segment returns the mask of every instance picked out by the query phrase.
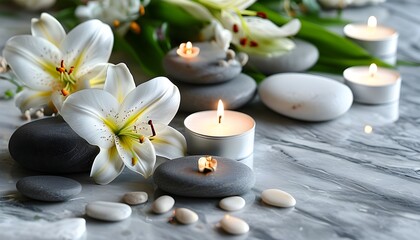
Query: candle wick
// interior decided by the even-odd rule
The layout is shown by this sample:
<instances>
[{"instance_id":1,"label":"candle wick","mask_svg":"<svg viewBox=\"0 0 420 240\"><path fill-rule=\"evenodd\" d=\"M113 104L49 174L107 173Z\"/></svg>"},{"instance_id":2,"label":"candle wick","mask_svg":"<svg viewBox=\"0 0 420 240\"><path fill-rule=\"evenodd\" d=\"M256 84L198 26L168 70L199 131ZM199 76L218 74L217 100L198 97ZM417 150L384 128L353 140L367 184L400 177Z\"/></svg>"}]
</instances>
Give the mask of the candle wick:
<instances>
[{"instance_id":1,"label":"candle wick","mask_svg":"<svg viewBox=\"0 0 420 240\"><path fill-rule=\"evenodd\" d=\"M149 120L148 123L151 127L152 132L152 136L151 137L157 136L156 135L156 134L154 126L152 120Z\"/></svg>"},{"instance_id":2,"label":"candle wick","mask_svg":"<svg viewBox=\"0 0 420 240\"><path fill-rule=\"evenodd\" d=\"M221 124L221 122L222 116L220 115L218 119L218 123Z\"/></svg>"}]
</instances>

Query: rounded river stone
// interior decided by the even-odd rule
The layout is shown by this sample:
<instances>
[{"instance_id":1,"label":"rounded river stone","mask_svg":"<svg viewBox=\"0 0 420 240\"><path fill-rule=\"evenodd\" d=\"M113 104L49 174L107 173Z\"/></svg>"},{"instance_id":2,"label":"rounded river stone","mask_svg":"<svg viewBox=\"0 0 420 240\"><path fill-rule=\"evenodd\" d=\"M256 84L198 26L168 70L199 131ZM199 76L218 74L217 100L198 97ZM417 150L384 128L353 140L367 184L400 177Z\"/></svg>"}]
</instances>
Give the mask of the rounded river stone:
<instances>
[{"instance_id":1,"label":"rounded river stone","mask_svg":"<svg viewBox=\"0 0 420 240\"><path fill-rule=\"evenodd\" d=\"M319 57L319 51L315 46L308 42L301 40L296 39L295 42L296 45L294 49L285 54L277 56L270 57L262 56L254 54L249 54L249 60L246 66L252 67L257 69L263 73L269 75L277 73L288 72L300 72L305 71L312 67L317 61Z\"/></svg>"},{"instance_id":2,"label":"rounded river stone","mask_svg":"<svg viewBox=\"0 0 420 240\"><path fill-rule=\"evenodd\" d=\"M50 117L33 121L18 128L13 134L9 142L9 151L13 159L22 166L28 169L42 172L55 174L64 173L73 173L90 171L94 159L99 152L99 148L88 144L83 138L79 137L61 117Z\"/></svg>"},{"instance_id":3,"label":"rounded river stone","mask_svg":"<svg viewBox=\"0 0 420 240\"><path fill-rule=\"evenodd\" d=\"M173 49L167 53L163 60L163 67L169 78L184 82L196 84L208 84L224 82L232 79L242 72L242 65L235 59L228 60L227 57L226 52L215 44L208 42L202 42L200 43L194 43L193 46L199 47L200 51L199 55L193 58L183 58L176 53L177 48ZM224 64L220 64L224 61Z\"/></svg>"},{"instance_id":4,"label":"rounded river stone","mask_svg":"<svg viewBox=\"0 0 420 240\"><path fill-rule=\"evenodd\" d=\"M82 188L81 184L74 180L68 178L57 176L48 176L33 176L25 177L21 179L16 183L16 187L19 192L27 197L37 200L52 202L56 202L65 201L75 196L81 192Z\"/></svg>"},{"instance_id":5,"label":"rounded river stone","mask_svg":"<svg viewBox=\"0 0 420 240\"><path fill-rule=\"evenodd\" d=\"M171 160L166 162L157 167L153 176L154 181L161 190L177 195L189 197L200 197L204 198L232 196L245 194L254 186L255 178L252 170L244 164L230 159L219 157L215 157L218 162L217 170L213 172L202 173L198 171L197 161L202 156L189 156Z\"/></svg>"},{"instance_id":6,"label":"rounded river stone","mask_svg":"<svg viewBox=\"0 0 420 240\"><path fill-rule=\"evenodd\" d=\"M224 83L208 85L195 85L178 82L173 82L178 86L181 96L180 111L193 112L207 110L213 110L217 108L217 103L220 98L223 102L226 109L236 109L241 107L254 98L257 87L254 79L245 74L241 74L231 81Z\"/></svg>"},{"instance_id":7,"label":"rounded river stone","mask_svg":"<svg viewBox=\"0 0 420 240\"><path fill-rule=\"evenodd\" d=\"M282 73L269 76L259 85L259 93L261 101L268 107L274 111L283 115L293 118L306 121L327 121L338 117L346 113L351 107L353 100L353 96L350 88L345 85L330 78L315 75L300 73Z\"/></svg>"}]
</instances>

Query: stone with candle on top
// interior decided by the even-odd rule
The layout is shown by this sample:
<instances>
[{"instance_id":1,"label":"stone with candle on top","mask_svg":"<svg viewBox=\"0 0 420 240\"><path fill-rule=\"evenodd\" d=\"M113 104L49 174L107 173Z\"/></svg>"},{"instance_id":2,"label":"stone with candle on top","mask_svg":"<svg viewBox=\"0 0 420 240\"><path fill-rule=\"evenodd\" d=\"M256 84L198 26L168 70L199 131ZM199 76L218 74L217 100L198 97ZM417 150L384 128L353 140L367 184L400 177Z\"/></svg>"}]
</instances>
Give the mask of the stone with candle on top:
<instances>
[{"instance_id":1,"label":"stone with candle on top","mask_svg":"<svg viewBox=\"0 0 420 240\"><path fill-rule=\"evenodd\" d=\"M354 97L354 101L367 104L381 104L394 102L398 100L400 95L401 79L399 72L395 70L386 68L377 67L374 63L369 66L358 66L347 68L343 74L345 80L345 84L349 86L353 93Z\"/></svg>"},{"instance_id":2,"label":"stone with candle on top","mask_svg":"<svg viewBox=\"0 0 420 240\"><path fill-rule=\"evenodd\" d=\"M378 25L376 17L370 16L368 19L367 24L347 24L344 28L344 35L351 40L362 47L366 50L371 54L384 60L391 64L395 64L397 50L398 40L399 33L396 30L386 26Z\"/></svg>"},{"instance_id":3,"label":"stone with candle on top","mask_svg":"<svg viewBox=\"0 0 420 240\"><path fill-rule=\"evenodd\" d=\"M194 43L189 42L185 43L181 43L179 47L173 49L166 54L163 61L163 67L168 77L179 81L194 84L211 84L225 82L233 79L240 74L242 70L242 66L240 62L236 57L235 53L231 50L226 51L213 42L200 42Z\"/></svg>"},{"instance_id":4,"label":"stone with candle on top","mask_svg":"<svg viewBox=\"0 0 420 240\"><path fill-rule=\"evenodd\" d=\"M246 165L240 162L228 158L211 156L195 155L180 158L165 162L158 166L154 172L153 179L157 186L162 190L169 193L181 196L206 198L242 195L251 190L255 182L255 178L252 170ZM217 170L212 166L214 171L204 172L199 171L204 167L200 164L210 165L215 163L214 159L217 159ZM199 161L200 158L204 160Z\"/></svg>"}]
</instances>

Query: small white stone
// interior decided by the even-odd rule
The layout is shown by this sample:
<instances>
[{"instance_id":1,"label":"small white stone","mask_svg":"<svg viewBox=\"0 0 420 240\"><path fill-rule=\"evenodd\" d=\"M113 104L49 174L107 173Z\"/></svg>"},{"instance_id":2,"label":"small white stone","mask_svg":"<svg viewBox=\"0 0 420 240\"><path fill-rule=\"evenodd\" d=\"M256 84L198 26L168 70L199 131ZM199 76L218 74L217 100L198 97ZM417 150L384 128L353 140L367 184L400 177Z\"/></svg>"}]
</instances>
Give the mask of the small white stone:
<instances>
[{"instance_id":1,"label":"small white stone","mask_svg":"<svg viewBox=\"0 0 420 240\"><path fill-rule=\"evenodd\" d=\"M131 215L132 211L130 206L127 205L122 203L118 203L101 201L95 201L97 202L92 202L86 205L86 214L91 217L97 219L107 221L119 221L123 220L127 218Z\"/></svg>"},{"instance_id":2,"label":"small white stone","mask_svg":"<svg viewBox=\"0 0 420 240\"><path fill-rule=\"evenodd\" d=\"M160 214L165 213L171 210L175 203L175 201L172 197L167 195L163 195L155 200L152 205L152 209L154 213Z\"/></svg>"},{"instance_id":3,"label":"small white stone","mask_svg":"<svg viewBox=\"0 0 420 240\"><path fill-rule=\"evenodd\" d=\"M198 220L199 219L197 214L193 211L189 209L185 208L177 208L175 211L175 217L177 221L183 224L191 224L197 222Z\"/></svg>"},{"instance_id":4,"label":"small white stone","mask_svg":"<svg viewBox=\"0 0 420 240\"><path fill-rule=\"evenodd\" d=\"M296 202L295 198L291 195L288 193L278 189L268 189L263 191L261 195L262 201L269 205L275 206L278 207L291 207L295 206Z\"/></svg>"},{"instance_id":5,"label":"small white stone","mask_svg":"<svg viewBox=\"0 0 420 240\"><path fill-rule=\"evenodd\" d=\"M245 201L242 197L237 196L233 196L231 197L227 197L223 199L219 202L219 207L227 211L236 211L241 209L245 206L246 202Z\"/></svg>"},{"instance_id":6,"label":"small white stone","mask_svg":"<svg viewBox=\"0 0 420 240\"><path fill-rule=\"evenodd\" d=\"M130 192L126 193L123 197L123 201L128 204L131 205L136 205L144 203L148 200L148 194L145 192L139 191L141 192Z\"/></svg>"},{"instance_id":7,"label":"small white stone","mask_svg":"<svg viewBox=\"0 0 420 240\"><path fill-rule=\"evenodd\" d=\"M228 233L236 235L244 234L248 232L249 230L249 225L243 220L229 215L225 215L223 219L220 221L220 225L222 229Z\"/></svg>"}]
</instances>

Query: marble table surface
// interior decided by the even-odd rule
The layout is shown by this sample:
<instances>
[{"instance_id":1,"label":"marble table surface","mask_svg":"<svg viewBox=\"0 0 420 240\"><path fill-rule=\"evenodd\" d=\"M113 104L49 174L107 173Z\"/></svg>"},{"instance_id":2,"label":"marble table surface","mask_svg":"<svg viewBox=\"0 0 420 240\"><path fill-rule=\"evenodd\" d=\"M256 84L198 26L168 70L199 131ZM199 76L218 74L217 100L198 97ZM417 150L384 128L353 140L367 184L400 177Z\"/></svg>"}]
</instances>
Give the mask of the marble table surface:
<instances>
[{"instance_id":1,"label":"marble table surface","mask_svg":"<svg viewBox=\"0 0 420 240\"><path fill-rule=\"evenodd\" d=\"M41 219L52 221L73 217L84 217L87 221L87 231L83 239L222 239L419 239L420 229L420 72L418 67L398 67L403 77L400 101L393 104L372 106L355 103L345 115L333 121L317 123L302 122L284 117L271 111L257 99L240 110L252 116L256 122L255 149L252 164L256 179L256 185L246 197L247 203L245 208L232 214L250 223L250 233L240 236L229 236L218 229L217 223L226 213L217 207L218 199L196 199L176 197L176 207L188 207L198 213L200 221L193 225L185 226L168 223L171 213L156 216L150 212L151 202L133 207L133 214L129 219L114 223L104 223L85 216L85 205L94 200L120 201L123 194L129 191L147 191L151 200L159 193L151 180L145 180L127 170L111 184L104 186L97 185L89 178L88 173L68 176L82 183L83 189L79 196L64 203L44 203L28 199L20 195L15 188L16 181L25 176L37 174L20 168L10 157L7 147L10 136L17 127L24 123L12 101L0 100L0 232L15 230L36 231L29 223ZM342 16L351 20L365 19L372 13L378 15L381 22L397 29L400 34L398 54L399 59L420 61L420 2L416 0L390 0L379 6L345 10ZM292 194L297 200L296 207L284 209L269 207L261 203L260 196L262 191L269 188L279 188ZM188 114L179 113L170 125L184 132L183 121ZM368 124L374 130L370 133L363 131Z\"/></svg>"}]
</instances>

